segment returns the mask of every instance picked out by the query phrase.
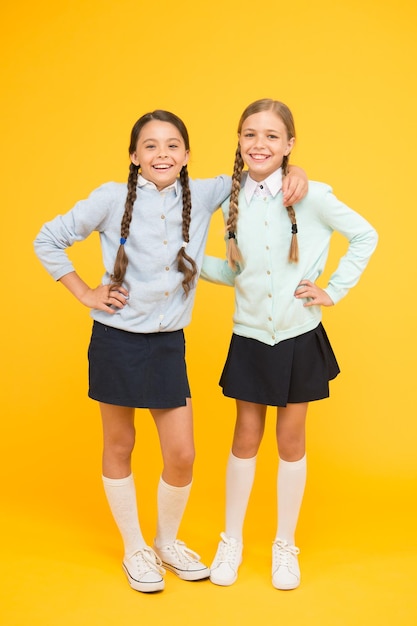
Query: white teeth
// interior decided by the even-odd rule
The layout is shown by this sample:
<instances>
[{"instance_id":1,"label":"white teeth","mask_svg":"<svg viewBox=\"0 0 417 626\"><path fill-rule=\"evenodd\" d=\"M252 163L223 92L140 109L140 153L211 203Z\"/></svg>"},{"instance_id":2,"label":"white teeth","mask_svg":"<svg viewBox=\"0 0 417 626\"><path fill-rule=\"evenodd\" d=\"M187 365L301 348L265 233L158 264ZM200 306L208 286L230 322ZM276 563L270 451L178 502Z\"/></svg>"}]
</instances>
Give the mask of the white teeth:
<instances>
[{"instance_id":1,"label":"white teeth","mask_svg":"<svg viewBox=\"0 0 417 626\"><path fill-rule=\"evenodd\" d=\"M253 155L252 153L251 158L254 160L262 161L267 159L269 157L266 155Z\"/></svg>"},{"instance_id":2,"label":"white teeth","mask_svg":"<svg viewBox=\"0 0 417 626\"><path fill-rule=\"evenodd\" d=\"M170 168L170 166L169 165L165 165L161 164L162 165L154 165L153 167L156 169L165 170Z\"/></svg>"}]
</instances>

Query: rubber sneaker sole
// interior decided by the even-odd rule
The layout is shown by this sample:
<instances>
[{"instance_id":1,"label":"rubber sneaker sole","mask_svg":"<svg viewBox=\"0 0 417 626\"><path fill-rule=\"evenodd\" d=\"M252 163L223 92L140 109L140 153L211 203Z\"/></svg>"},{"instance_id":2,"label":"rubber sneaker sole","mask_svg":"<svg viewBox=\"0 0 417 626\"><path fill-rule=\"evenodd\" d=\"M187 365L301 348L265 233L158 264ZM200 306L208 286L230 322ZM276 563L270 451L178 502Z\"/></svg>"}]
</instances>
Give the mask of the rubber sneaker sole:
<instances>
[{"instance_id":1,"label":"rubber sneaker sole","mask_svg":"<svg viewBox=\"0 0 417 626\"><path fill-rule=\"evenodd\" d=\"M183 570L165 561L162 561L164 568L170 571L175 574L181 579L187 581L194 581L206 579L210 576L210 570L208 567L204 567L198 570Z\"/></svg>"},{"instance_id":2,"label":"rubber sneaker sole","mask_svg":"<svg viewBox=\"0 0 417 626\"><path fill-rule=\"evenodd\" d=\"M297 581L292 582L280 581L276 579L274 581L274 577L272 577L272 584L275 589L282 590L292 590L297 588L300 586L300 582L299 578Z\"/></svg>"},{"instance_id":3,"label":"rubber sneaker sole","mask_svg":"<svg viewBox=\"0 0 417 626\"><path fill-rule=\"evenodd\" d=\"M163 578L157 581L139 581L132 577L129 571L124 563L121 564L128 580L129 584L134 590L145 593L151 593L161 591L165 588L165 582Z\"/></svg>"}]
</instances>

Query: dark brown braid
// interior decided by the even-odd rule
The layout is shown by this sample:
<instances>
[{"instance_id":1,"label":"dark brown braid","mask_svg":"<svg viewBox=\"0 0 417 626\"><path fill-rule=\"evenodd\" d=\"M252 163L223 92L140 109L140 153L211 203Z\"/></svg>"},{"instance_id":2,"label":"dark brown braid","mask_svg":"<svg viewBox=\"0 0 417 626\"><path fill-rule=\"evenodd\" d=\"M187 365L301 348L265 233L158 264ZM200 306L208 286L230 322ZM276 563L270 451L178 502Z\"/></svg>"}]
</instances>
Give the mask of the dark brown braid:
<instances>
[{"instance_id":1,"label":"dark brown braid","mask_svg":"<svg viewBox=\"0 0 417 626\"><path fill-rule=\"evenodd\" d=\"M128 260L125 250L125 244L128 238L133 209L137 194L137 183L140 166L131 163L129 172L127 197L125 204L125 210L122 218L120 244L117 254L111 281L110 289L116 288L122 285L128 264ZM134 125L131 132L129 151L131 156L135 153L139 136L142 129L148 122L155 120L167 122L175 126L182 136L186 151L190 150L189 138L187 128L180 118L174 114L163 110L156 110L142 116ZM183 192L182 233L184 244L189 243L189 232L191 217L191 196L190 192L187 167L185 165L180 172L180 180ZM193 259L186 254L184 245L179 250L177 257L178 269L184 274L183 287L186 297L192 287L194 279L197 273L197 267ZM189 267L186 262L192 267Z\"/></svg>"},{"instance_id":2,"label":"dark brown braid","mask_svg":"<svg viewBox=\"0 0 417 626\"><path fill-rule=\"evenodd\" d=\"M189 185L188 169L185 164L180 171L180 180L182 188L183 205L182 216L182 235L184 244L189 244L189 231L191 219L191 195ZM177 255L177 265L179 270L183 273L184 277L182 284L186 297L194 284L194 280L197 274L197 266L194 260L186 254L185 245L182 245Z\"/></svg>"},{"instance_id":3,"label":"dark brown braid","mask_svg":"<svg viewBox=\"0 0 417 626\"><path fill-rule=\"evenodd\" d=\"M299 259L299 253L297 236L298 228L297 229L296 215L294 209L292 205L286 207L288 215L291 221L292 227L292 232L289 255L288 258L289 262L297 263ZM289 155L285 155L283 158L282 168L283 176L286 176L288 172L288 167Z\"/></svg>"},{"instance_id":4,"label":"dark brown braid","mask_svg":"<svg viewBox=\"0 0 417 626\"><path fill-rule=\"evenodd\" d=\"M239 144L236 150L235 157L232 180L232 186L229 207L229 214L227 224L228 237L227 258L229 266L234 270L236 270L237 263L242 263L242 257L236 241L236 235L238 212L238 199L241 186L241 181L244 164L241 154Z\"/></svg>"},{"instance_id":5,"label":"dark brown braid","mask_svg":"<svg viewBox=\"0 0 417 626\"><path fill-rule=\"evenodd\" d=\"M130 165L127 187L128 189L125 204L125 210L122 218L121 227L121 236L120 243L116 257L113 274L111 276L111 281L112 281L110 289L120 287L123 282L128 264L128 258L125 251L125 243L128 237L130 225L132 217L134 203L137 195L137 184L139 167L132 163Z\"/></svg>"}]
</instances>

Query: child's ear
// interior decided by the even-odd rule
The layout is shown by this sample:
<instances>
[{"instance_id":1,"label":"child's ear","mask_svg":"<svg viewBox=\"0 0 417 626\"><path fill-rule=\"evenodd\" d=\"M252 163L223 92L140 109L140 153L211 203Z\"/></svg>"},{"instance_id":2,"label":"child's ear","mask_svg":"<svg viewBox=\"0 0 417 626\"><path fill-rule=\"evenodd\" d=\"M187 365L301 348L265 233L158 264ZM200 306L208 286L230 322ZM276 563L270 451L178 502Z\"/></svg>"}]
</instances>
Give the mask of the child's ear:
<instances>
[{"instance_id":1,"label":"child's ear","mask_svg":"<svg viewBox=\"0 0 417 626\"><path fill-rule=\"evenodd\" d=\"M135 152L131 154L130 153L130 158L132 163L137 166L139 167L140 164L136 154L136 152Z\"/></svg>"},{"instance_id":2,"label":"child's ear","mask_svg":"<svg viewBox=\"0 0 417 626\"><path fill-rule=\"evenodd\" d=\"M285 156L288 156L290 153L293 147L295 142L295 138L290 138L292 139L288 140L286 152L285 150Z\"/></svg>"}]
</instances>

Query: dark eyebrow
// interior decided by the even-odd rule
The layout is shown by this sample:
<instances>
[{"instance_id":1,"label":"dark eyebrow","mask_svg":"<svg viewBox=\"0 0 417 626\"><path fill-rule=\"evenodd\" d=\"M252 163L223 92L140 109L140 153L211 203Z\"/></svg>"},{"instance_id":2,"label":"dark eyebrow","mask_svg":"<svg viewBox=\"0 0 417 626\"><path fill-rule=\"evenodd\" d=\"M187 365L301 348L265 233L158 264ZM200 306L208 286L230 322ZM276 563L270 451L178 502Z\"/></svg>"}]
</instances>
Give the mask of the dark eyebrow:
<instances>
[{"instance_id":1,"label":"dark eyebrow","mask_svg":"<svg viewBox=\"0 0 417 626\"><path fill-rule=\"evenodd\" d=\"M181 142L181 139L175 137L173 138L168 138L167 141L172 142L172 141L176 141ZM152 138L146 138L144 141L144 143L151 141L155 142L159 140Z\"/></svg>"}]
</instances>

